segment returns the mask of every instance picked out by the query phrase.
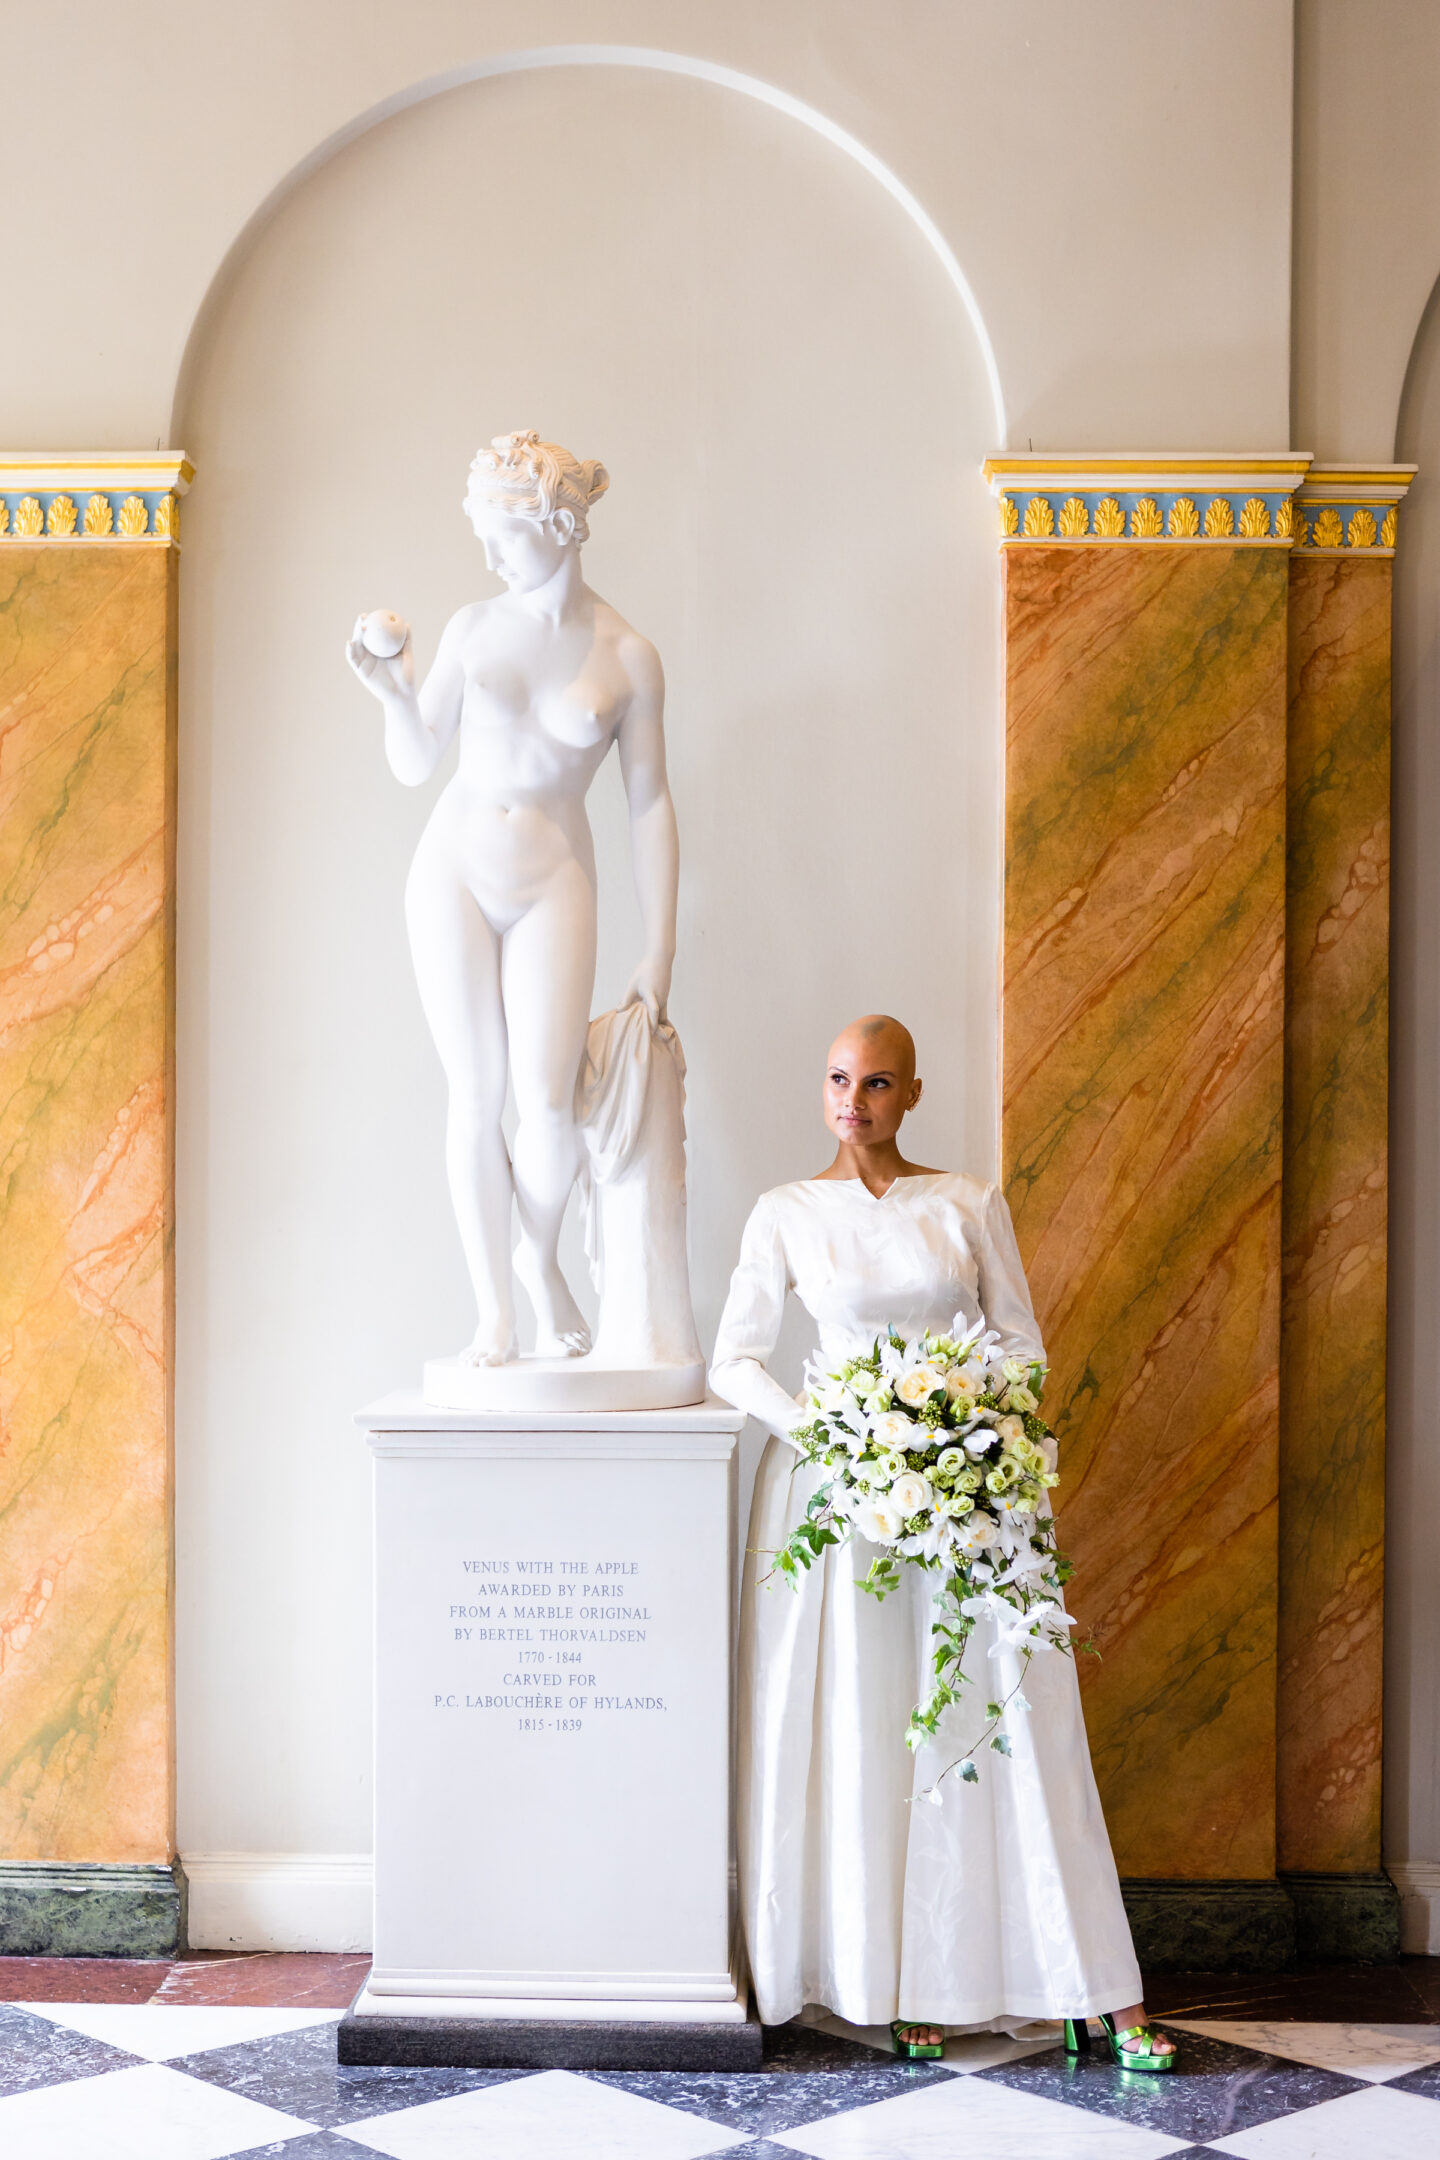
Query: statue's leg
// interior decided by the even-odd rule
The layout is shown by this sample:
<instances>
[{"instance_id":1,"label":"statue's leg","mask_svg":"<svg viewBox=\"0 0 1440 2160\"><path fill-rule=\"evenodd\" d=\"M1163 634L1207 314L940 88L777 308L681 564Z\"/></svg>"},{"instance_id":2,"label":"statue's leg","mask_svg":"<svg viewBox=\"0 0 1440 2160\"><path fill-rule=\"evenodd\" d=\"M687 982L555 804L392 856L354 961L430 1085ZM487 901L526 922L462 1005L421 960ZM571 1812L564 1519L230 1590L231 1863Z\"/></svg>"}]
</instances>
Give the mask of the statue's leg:
<instances>
[{"instance_id":1,"label":"statue's leg","mask_svg":"<svg viewBox=\"0 0 1440 2160\"><path fill-rule=\"evenodd\" d=\"M541 896L505 936L502 969L517 1123L514 1147L514 1179L522 1234L514 1265L536 1311L538 1354L554 1356L580 1355L590 1348L590 1333L559 1268L557 1248L563 1214L580 1162L580 1138L575 1119L575 1088L588 1027L595 963L595 903L593 887L579 863L570 860L550 880Z\"/></svg>"},{"instance_id":2,"label":"statue's leg","mask_svg":"<svg viewBox=\"0 0 1440 2160\"><path fill-rule=\"evenodd\" d=\"M517 1356L511 1257L512 1176L501 1123L507 1083L507 1035L500 979L500 941L452 865L443 835L431 829L422 838L407 884L406 909L413 963L422 1004L448 1081L446 1156L449 1189L477 1305L478 1329L466 1356L476 1363L501 1364Z\"/></svg>"}]
</instances>

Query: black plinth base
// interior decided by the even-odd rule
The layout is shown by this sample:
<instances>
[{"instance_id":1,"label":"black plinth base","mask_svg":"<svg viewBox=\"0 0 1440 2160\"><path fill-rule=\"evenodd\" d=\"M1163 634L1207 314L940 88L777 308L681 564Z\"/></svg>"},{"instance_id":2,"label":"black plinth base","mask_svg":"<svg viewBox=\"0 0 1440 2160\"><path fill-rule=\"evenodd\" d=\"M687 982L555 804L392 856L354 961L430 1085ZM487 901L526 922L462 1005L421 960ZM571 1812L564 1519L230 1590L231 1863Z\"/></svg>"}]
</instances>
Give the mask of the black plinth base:
<instances>
[{"instance_id":1,"label":"black plinth base","mask_svg":"<svg viewBox=\"0 0 1440 2160\"><path fill-rule=\"evenodd\" d=\"M602 2070L757 2071L762 2067L762 2027L753 2015L744 2023L685 2023L665 2021L573 2021L356 2016L352 2008L337 2026L337 2054L340 2064L370 2066Z\"/></svg>"}]
</instances>

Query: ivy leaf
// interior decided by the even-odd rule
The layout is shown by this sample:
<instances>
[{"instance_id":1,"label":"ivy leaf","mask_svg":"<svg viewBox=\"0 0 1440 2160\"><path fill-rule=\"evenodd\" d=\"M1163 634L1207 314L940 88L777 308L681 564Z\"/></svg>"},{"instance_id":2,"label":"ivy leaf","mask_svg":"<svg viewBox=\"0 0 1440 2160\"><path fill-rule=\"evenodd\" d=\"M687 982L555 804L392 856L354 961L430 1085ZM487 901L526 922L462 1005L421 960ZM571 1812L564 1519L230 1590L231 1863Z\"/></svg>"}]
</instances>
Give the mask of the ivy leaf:
<instances>
[{"instance_id":1,"label":"ivy leaf","mask_svg":"<svg viewBox=\"0 0 1440 2160\"><path fill-rule=\"evenodd\" d=\"M1012 1756L1012 1749L1010 1739L1007 1734L1001 1733L994 1736L991 1740L990 1745L993 1750L1007 1757Z\"/></svg>"},{"instance_id":2,"label":"ivy leaf","mask_svg":"<svg viewBox=\"0 0 1440 2160\"><path fill-rule=\"evenodd\" d=\"M967 1758L958 1765L959 1774L963 1781L970 1783L978 1783L979 1779L978 1769L973 1760Z\"/></svg>"}]
</instances>

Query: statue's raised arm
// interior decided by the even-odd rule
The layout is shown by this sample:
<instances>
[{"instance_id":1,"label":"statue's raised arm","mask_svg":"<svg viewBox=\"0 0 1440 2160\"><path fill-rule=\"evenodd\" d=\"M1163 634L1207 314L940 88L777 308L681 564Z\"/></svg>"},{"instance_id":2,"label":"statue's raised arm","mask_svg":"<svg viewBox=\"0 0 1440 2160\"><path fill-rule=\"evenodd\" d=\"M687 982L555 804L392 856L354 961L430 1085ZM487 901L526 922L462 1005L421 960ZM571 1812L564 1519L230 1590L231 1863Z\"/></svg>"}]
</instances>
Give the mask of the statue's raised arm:
<instances>
[{"instance_id":1,"label":"statue's raised arm","mask_svg":"<svg viewBox=\"0 0 1440 2160\"><path fill-rule=\"evenodd\" d=\"M458 731L460 757L423 833L407 884L407 919L419 993L449 1084L446 1151L450 1190L478 1310L476 1336L461 1357L427 1368L427 1385L474 1406L518 1407L548 1398L625 1409L697 1400L704 1387L684 1268L682 1059L665 1017L674 954L679 841L665 767L662 672L656 651L584 583L580 567L590 508L610 484L604 468L527 432L498 437L474 459L464 507L506 594L462 608L446 626L433 667L417 692L409 627L383 611L359 618L345 652L353 671L384 707L386 758L407 786L430 779ZM645 948L624 1003L644 1008L646 1043L599 1020L587 1055L596 943L596 864L584 797L614 742L619 742ZM618 1278L633 1263L605 1264L597 1350L559 1266L558 1243L567 1198L585 1168L590 1236L619 1253L654 1245L680 1266L678 1297L649 1265L633 1284ZM513 1276L518 1275L536 1315L536 1348L523 1373L484 1382L479 1375L518 1359ZM629 1150L596 1144L598 1123L614 1138L613 1087L629 1089ZM509 1081L518 1113L512 1161L500 1124ZM649 1227L634 1234L635 1187L656 1186L640 1211ZM614 1239L606 1240L606 1178L614 1182ZM512 1264L512 1197L521 1233ZM560 1360L582 1361L566 1384ZM607 1342L634 1368L623 1376Z\"/></svg>"}]
</instances>

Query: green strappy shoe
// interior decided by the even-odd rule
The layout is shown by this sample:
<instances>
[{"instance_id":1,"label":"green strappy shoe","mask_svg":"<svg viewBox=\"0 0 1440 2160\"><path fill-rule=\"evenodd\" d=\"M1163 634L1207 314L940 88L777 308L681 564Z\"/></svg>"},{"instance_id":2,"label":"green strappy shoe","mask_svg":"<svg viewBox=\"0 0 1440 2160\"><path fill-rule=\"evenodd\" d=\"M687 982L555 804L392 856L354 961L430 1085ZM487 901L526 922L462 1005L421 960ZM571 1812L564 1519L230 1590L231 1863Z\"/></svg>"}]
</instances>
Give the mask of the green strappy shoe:
<instances>
[{"instance_id":1,"label":"green strappy shoe","mask_svg":"<svg viewBox=\"0 0 1440 2160\"><path fill-rule=\"evenodd\" d=\"M1122 2069L1152 2074L1168 2073L1174 2067L1178 2052L1174 2047L1163 2053L1153 2052L1154 2031L1149 2025L1136 2026L1117 2031L1112 2017L1102 2013L1099 2018L1115 2061ZM1090 2053L1091 2043L1087 2020L1067 2018L1064 2022L1064 2046L1067 2057ZM1125 2046L1124 2042L1137 2038L1140 2044L1134 2048Z\"/></svg>"},{"instance_id":2,"label":"green strappy shoe","mask_svg":"<svg viewBox=\"0 0 1440 2160\"><path fill-rule=\"evenodd\" d=\"M932 2025L933 2021L911 2018L891 2021L892 2043L896 2053L909 2059L932 2059L944 2057L944 2042L943 2035L939 2044L924 2044L901 2040L901 2034L921 2026Z\"/></svg>"}]
</instances>

